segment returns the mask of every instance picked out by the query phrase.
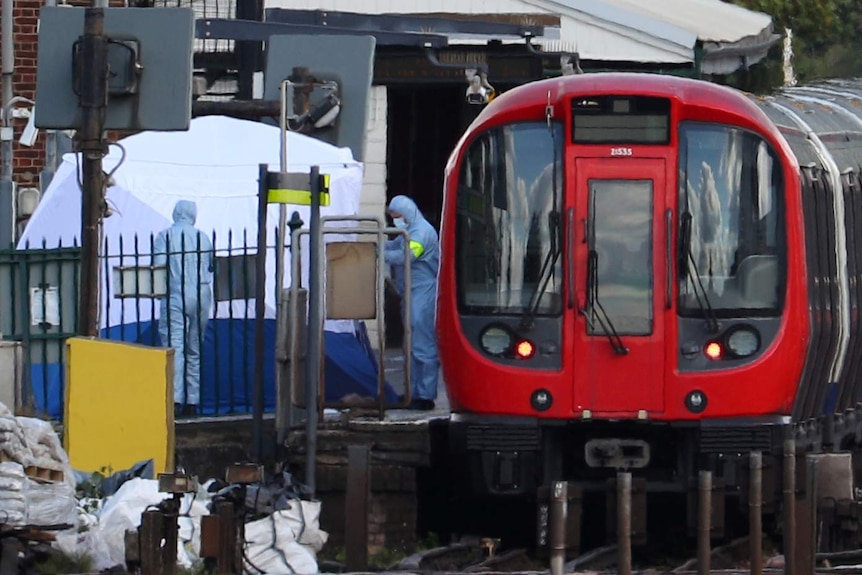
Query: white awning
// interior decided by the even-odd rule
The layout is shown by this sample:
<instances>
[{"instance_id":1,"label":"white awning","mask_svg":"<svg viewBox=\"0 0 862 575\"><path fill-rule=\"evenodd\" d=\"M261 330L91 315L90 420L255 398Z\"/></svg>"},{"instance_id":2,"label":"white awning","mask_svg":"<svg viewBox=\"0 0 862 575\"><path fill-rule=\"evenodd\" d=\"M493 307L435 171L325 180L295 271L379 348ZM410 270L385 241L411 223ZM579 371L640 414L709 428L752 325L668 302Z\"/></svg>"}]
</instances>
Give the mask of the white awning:
<instances>
[{"instance_id":1,"label":"white awning","mask_svg":"<svg viewBox=\"0 0 862 575\"><path fill-rule=\"evenodd\" d=\"M717 0L665 0L649 2L642 0L484 0L480 2L457 2L453 0L265 0L265 8L324 10L371 14L555 14L561 19L558 39L553 35L535 38L534 43L551 52L577 52L582 60L668 64L695 63L698 45L703 48L702 71L707 74L726 73L761 60L779 37L772 33L772 17ZM490 37L450 36L450 45L473 45L486 43ZM524 42L518 38L494 38L505 43Z\"/></svg>"},{"instance_id":2,"label":"white awning","mask_svg":"<svg viewBox=\"0 0 862 575\"><path fill-rule=\"evenodd\" d=\"M664 21L669 24L689 31L696 35L704 50L702 72L706 74L725 74L757 62L765 57L770 47L781 38L773 32L772 16L718 0L663 0L659 2L645 2L641 0L602 0L608 4L629 12Z\"/></svg>"}]
</instances>

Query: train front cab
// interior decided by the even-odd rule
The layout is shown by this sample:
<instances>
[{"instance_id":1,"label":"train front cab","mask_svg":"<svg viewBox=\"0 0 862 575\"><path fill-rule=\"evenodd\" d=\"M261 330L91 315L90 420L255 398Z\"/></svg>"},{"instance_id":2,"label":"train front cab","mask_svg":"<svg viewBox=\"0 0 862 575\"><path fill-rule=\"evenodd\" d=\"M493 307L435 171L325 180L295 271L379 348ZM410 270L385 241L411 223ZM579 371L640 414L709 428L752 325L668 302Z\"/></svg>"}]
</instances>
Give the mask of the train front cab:
<instances>
[{"instance_id":1,"label":"train front cab","mask_svg":"<svg viewBox=\"0 0 862 575\"><path fill-rule=\"evenodd\" d=\"M759 449L768 457L779 450L804 362L808 333L799 197L797 166L788 146L762 112L742 95L708 84L668 78L640 80L635 95L624 77L615 79L569 78L562 82L539 82L498 98L470 128L448 164L438 321L445 378L453 411L450 428L452 450L464 457L463 476L478 494L525 496L555 480L567 480L584 492L612 490L616 470L630 470L641 492L686 493L700 469L713 469L718 485L740 482L738 456Z\"/></svg>"}]
</instances>

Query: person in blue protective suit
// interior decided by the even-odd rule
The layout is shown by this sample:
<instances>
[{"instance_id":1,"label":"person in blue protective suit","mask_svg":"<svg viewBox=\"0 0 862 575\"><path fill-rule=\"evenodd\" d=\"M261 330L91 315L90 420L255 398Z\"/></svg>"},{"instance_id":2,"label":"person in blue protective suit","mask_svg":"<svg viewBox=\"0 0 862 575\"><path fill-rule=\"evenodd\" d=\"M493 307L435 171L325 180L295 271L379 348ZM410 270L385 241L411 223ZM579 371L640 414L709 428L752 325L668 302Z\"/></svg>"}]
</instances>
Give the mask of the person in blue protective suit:
<instances>
[{"instance_id":1,"label":"person in blue protective suit","mask_svg":"<svg viewBox=\"0 0 862 575\"><path fill-rule=\"evenodd\" d=\"M197 207L193 201L181 200L176 203L173 212L174 224L157 235L154 247L154 265L167 265L167 298L161 298L158 327L162 345L174 348L174 393L175 415L196 416L200 399L200 354L205 329L212 307L212 282L214 267L213 247L209 238L194 226L197 216Z\"/></svg>"},{"instance_id":2,"label":"person in blue protective suit","mask_svg":"<svg viewBox=\"0 0 862 575\"><path fill-rule=\"evenodd\" d=\"M385 247L385 263L391 267L399 295L404 295L403 269L409 262L411 275L411 284L410 288L411 302L410 325L412 332L411 370L412 400L409 409L428 410L434 409L438 383L439 359L435 328L437 281L439 257L439 244L437 232L425 218L411 198L401 195L392 198L387 209L396 227L408 230L410 254L406 262L403 236L387 241Z\"/></svg>"}]
</instances>

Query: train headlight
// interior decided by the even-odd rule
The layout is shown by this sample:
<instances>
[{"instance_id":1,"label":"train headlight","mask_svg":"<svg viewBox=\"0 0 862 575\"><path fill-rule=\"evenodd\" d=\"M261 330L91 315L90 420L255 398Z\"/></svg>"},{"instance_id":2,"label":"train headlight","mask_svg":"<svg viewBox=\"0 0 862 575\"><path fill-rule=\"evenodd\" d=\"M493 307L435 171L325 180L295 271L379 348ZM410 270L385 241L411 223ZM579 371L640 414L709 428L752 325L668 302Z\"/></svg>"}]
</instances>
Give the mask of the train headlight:
<instances>
[{"instance_id":1,"label":"train headlight","mask_svg":"<svg viewBox=\"0 0 862 575\"><path fill-rule=\"evenodd\" d=\"M532 408L538 411L546 411L553 405L553 398L551 393L544 389L540 389L533 392L530 399Z\"/></svg>"},{"instance_id":2,"label":"train headlight","mask_svg":"<svg viewBox=\"0 0 862 575\"><path fill-rule=\"evenodd\" d=\"M685 398L685 407L691 412L697 414L701 413L706 409L708 401L705 393L699 390L693 390Z\"/></svg>"},{"instance_id":3,"label":"train headlight","mask_svg":"<svg viewBox=\"0 0 862 575\"><path fill-rule=\"evenodd\" d=\"M726 344L727 349L734 357L741 358L747 357L757 352L760 346L760 338L758 332L752 328L748 327L740 327L731 332L727 337Z\"/></svg>"},{"instance_id":4,"label":"train headlight","mask_svg":"<svg viewBox=\"0 0 862 575\"><path fill-rule=\"evenodd\" d=\"M491 326L484 330L480 337L480 342L482 347L488 354L495 355L502 355L510 351L513 343L513 338L511 333L507 330L498 326Z\"/></svg>"}]
</instances>

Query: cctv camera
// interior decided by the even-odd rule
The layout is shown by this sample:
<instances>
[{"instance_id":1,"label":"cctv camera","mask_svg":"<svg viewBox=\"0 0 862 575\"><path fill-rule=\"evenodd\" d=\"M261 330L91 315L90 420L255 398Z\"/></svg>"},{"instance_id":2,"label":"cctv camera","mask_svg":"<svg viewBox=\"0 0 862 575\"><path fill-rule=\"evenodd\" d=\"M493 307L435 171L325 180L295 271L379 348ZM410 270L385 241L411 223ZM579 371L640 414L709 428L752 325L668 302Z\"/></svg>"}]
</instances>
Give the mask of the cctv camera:
<instances>
[{"instance_id":1,"label":"cctv camera","mask_svg":"<svg viewBox=\"0 0 862 575\"><path fill-rule=\"evenodd\" d=\"M468 90L466 97L466 103L474 105L483 105L488 103L488 99L487 95L481 92L477 93L471 92Z\"/></svg>"},{"instance_id":2,"label":"cctv camera","mask_svg":"<svg viewBox=\"0 0 862 575\"><path fill-rule=\"evenodd\" d=\"M466 100L468 104L483 105L489 103L493 96L493 88L486 80L484 73L475 73L471 75L468 73L474 70L469 70L467 74L467 78L469 86L466 91Z\"/></svg>"},{"instance_id":3,"label":"cctv camera","mask_svg":"<svg viewBox=\"0 0 862 575\"><path fill-rule=\"evenodd\" d=\"M19 139L20 144L27 147L32 147L36 142L39 133L39 129L35 127L35 114L31 112L27 123Z\"/></svg>"}]
</instances>

